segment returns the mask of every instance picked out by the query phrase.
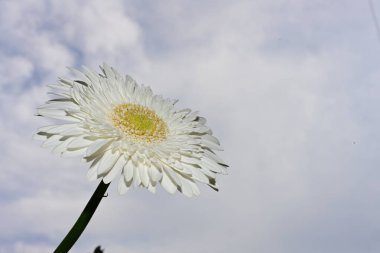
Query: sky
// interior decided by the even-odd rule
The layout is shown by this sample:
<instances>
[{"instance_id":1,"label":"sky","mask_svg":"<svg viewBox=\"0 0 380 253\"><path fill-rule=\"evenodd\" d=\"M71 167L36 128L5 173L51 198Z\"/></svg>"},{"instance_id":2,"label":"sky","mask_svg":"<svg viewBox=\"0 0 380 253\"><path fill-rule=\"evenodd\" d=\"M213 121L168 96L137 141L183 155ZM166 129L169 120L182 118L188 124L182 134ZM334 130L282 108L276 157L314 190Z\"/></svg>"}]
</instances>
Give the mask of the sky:
<instances>
[{"instance_id":1,"label":"sky","mask_svg":"<svg viewBox=\"0 0 380 253\"><path fill-rule=\"evenodd\" d=\"M71 252L92 252L97 245L102 245L106 253L217 252L303 253L380 252L380 132L380 40L368 1L278 0L222 1L174 1L70 0L64 1L22 0L18 1L2 0L0 4L0 159L1 163L0 192L0 253L43 253L52 252L72 226L99 182L88 182L86 176L88 165L79 158L60 158L31 138L38 128L52 122L35 116L37 107L49 99L47 85L56 82L58 77L69 77L73 74L66 68L85 66L95 69L104 62L139 82L152 87L153 91L166 97L179 99L177 109L192 108L205 117L224 148L219 154L230 166L228 175L218 176L220 191L216 193L206 186L201 186L201 196L189 199L181 194L169 195L161 187L155 195L142 188L133 189L125 195L118 195L116 182L110 184L108 197L104 198L89 225ZM380 3L373 1L373 10L380 18Z\"/></svg>"}]
</instances>

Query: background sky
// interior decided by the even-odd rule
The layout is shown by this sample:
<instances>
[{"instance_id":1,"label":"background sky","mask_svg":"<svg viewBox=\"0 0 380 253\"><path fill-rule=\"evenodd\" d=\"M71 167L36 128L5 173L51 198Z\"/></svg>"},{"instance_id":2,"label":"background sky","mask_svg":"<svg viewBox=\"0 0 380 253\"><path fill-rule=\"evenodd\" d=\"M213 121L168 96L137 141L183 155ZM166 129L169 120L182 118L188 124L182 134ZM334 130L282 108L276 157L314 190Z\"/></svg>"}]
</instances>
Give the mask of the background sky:
<instances>
[{"instance_id":1,"label":"background sky","mask_svg":"<svg viewBox=\"0 0 380 253\"><path fill-rule=\"evenodd\" d=\"M196 1L129 1L115 0L73 1L0 0L0 170L0 253L51 253L71 227L96 187L98 182L87 182L86 175L88 166L78 158L60 158L31 139L36 129L52 122L35 116L37 106L43 104L48 98L46 85L56 82L58 76L70 76L67 66L88 66L94 69L103 62L153 88L154 92L172 98L179 98L178 109L189 107L200 111L225 148L219 155L230 164L229 175L217 177L221 191L217 193L201 185L201 196L189 199L181 194L170 195L160 188L155 195L144 189L135 189L122 196L117 193L117 184L111 183L108 197L103 200L85 232L73 249L73 253L91 252L100 243L105 249L105 253L218 252L303 253L380 252L380 113L380 39L367 1L314 0ZM374 10L380 16L380 3L374 0Z\"/></svg>"}]
</instances>

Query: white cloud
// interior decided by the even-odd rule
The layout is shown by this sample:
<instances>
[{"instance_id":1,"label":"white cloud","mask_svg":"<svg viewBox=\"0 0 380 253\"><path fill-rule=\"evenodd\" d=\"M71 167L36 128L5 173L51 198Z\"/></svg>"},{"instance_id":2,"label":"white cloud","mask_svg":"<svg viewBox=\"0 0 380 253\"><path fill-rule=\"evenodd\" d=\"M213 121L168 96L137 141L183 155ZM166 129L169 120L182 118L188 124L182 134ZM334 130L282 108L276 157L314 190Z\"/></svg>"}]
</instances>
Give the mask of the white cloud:
<instances>
[{"instance_id":1,"label":"white cloud","mask_svg":"<svg viewBox=\"0 0 380 253\"><path fill-rule=\"evenodd\" d=\"M82 1L82 8L77 7L78 1L66 1L64 2L58 2L52 6L52 17L56 17L65 22L55 25L63 27L63 37L73 46L79 48L85 55L94 54L99 54L100 50L107 54L114 54L119 53L119 49L135 47L138 42L140 33L138 25L126 16L124 16L122 2L86 1ZM62 12L62 8L68 11Z\"/></svg>"},{"instance_id":2,"label":"white cloud","mask_svg":"<svg viewBox=\"0 0 380 253\"><path fill-rule=\"evenodd\" d=\"M30 244L22 242L17 242L11 247L6 247L0 246L0 252L3 253L11 252L18 253L22 253L26 252L31 253L46 253L51 252L55 249L51 247L44 244Z\"/></svg>"},{"instance_id":3,"label":"white cloud","mask_svg":"<svg viewBox=\"0 0 380 253\"><path fill-rule=\"evenodd\" d=\"M2 77L0 81L0 86L2 90L7 89L5 90L18 91L22 88L22 85L25 85L25 81L31 78L33 73L33 64L27 59L23 57L19 56L10 56L6 57L4 56L0 56L0 62L3 62L2 66L0 66L0 76Z\"/></svg>"},{"instance_id":4,"label":"white cloud","mask_svg":"<svg viewBox=\"0 0 380 253\"><path fill-rule=\"evenodd\" d=\"M1 45L2 55L2 59L0 64L1 74L7 77L0 83L7 88L17 92L21 89L32 85L37 81L45 82L55 77L60 73L64 72L66 67L74 64L73 53L60 41L55 32L49 31L50 21L46 19L47 4L42 1L32 1L26 0L21 3L19 2L5 1L2 6L0 13L0 31L2 35Z\"/></svg>"},{"instance_id":5,"label":"white cloud","mask_svg":"<svg viewBox=\"0 0 380 253\"><path fill-rule=\"evenodd\" d=\"M89 226L72 252L88 252L100 243L109 252L197 252L265 251L271 252L353 252L377 250L376 233L380 225L377 213L379 144L377 108L379 104L378 85L379 80L376 40L371 41L372 22L351 17L364 18L365 14L355 14L357 9L364 8L352 3L343 8L337 3L290 1L273 2L229 1L195 3L171 1L142 7L143 3L80 1L80 9L75 1L25 2L7 2L2 12L0 29L6 36L1 47L10 63L7 68L0 67L7 77L5 83L13 83L17 87L36 82L33 72L41 75L39 82L50 83L66 73L63 66L84 63L93 67L105 61L168 97L180 98L180 105L200 110L221 140L226 151L221 154L231 165L230 175L220 178L221 190L218 194L203 186L201 197L190 200L179 195L170 196L162 191L155 195L139 189L119 197L112 183L109 198L104 199ZM14 94L5 93L0 96L0 114L3 122L0 126L0 155L2 164L0 216L9 217L3 225L7 228L0 233L0 242L4 242L0 252L51 251L79 214L96 183L87 183L85 177L87 165L77 159L62 159L39 147L30 137L38 126L46 124L34 117L34 108L46 99L45 88L34 86ZM42 238L30 241L36 234Z\"/></svg>"},{"instance_id":6,"label":"white cloud","mask_svg":"<svg viewBox=\"0 0 380 253\"><path fill-rule=\"evenodd\" d=\"M68 45L78 53L82 63L88 64L92 67L96 67L104 62L114 65L117 64L124 67L129 66L135 66L139 68L147 64L144 54L142 44L142 36L139 25L129 17L124 14L124 7L121 1L79 1L63 1L55 1L50 7L48 18L51 22L55 36Z\"/></svg>"}]
</instances>

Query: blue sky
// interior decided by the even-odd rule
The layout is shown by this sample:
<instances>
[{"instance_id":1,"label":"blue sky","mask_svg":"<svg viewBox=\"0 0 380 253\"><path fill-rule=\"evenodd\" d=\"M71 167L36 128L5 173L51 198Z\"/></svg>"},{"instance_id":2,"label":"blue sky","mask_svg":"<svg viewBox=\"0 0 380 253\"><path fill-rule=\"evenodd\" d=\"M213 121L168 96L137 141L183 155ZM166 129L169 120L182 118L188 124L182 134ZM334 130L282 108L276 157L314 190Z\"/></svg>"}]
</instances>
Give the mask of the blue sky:
<instances>
[{"instance_id":1,"label":"blue sky","mask_svg":"<svg viewBox=\"0 0 380 253\"><path fill-rule=\"evenodd\" d=\"M71 76L66 67L86 65L94 69L104 62L152 87L153 91L167 97L179 99L178 108L188 107L200 111L225 149L220 154L230 165L229 176L219 176L220 193L202 186L200 197L189 199L179 194L171 195L161 189L154 195L144 189L136 189L121 197L117 192L117 184L111 184L108 197L103 200L91 222L72 252L90 252L100 243L109 252L117 253L126 252L209 252L320 253L380 252L380 188L379 184L380 116L380 43L367 1L280 1L99 1L39 1L31 0L9 1L0 1L0 156L1 166L0 189L0 214L2 218L0 234L0 253L52 252L74 222L97 185L86 180L87 165L79 159L57 157L31 138L38 127L49 124L48 120L35 117L36 107L48 99L46 85L56 82L58 76ZM374 1L374 9L380 16L380 4Z\"/></svg>"}]
</instances>

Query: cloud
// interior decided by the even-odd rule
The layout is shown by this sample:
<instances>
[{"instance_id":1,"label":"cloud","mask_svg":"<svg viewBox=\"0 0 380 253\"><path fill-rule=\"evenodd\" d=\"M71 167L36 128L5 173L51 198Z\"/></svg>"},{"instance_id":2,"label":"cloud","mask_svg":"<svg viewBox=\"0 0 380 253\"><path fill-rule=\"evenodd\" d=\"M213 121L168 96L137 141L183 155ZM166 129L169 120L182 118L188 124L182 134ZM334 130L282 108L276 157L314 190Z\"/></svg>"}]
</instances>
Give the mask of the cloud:
<instances>
[{"instance_id":1,"label":"cloud","mask_svg":"<svg viewBox=\"0 0 380 253\"><path fill-rule=\"evenodd\" d=\"M0 61L6 63L1 69L0 75L3 77L0 84L0 87L7 90L12 90L12 91L21 89L22 87L16 85L21 85L25 84L25 81L32 77L33 69L33 64L29 60L24 58L20 56L16 56L6 57L2 56Z\"/></svg>"},{"instance_id":2,"label":"cloud","mask_svg":"<svg viewBox=\"0 0 380 253\"><path fill-rule=\"evenodd\" d=\"M31 245L23 242L16 242L12 247L6 248L0 248L0 252L3 253L9 252L20 253L24 252L33 253L45 253L52 252L54 249L51 247L47 245L41 244L35 244Z\"/></svg>"},{"instance_id":3,"label":"cloud","mask_svg":"<svg viewBox=\"0 0 380 253\"><path fill-rule=\"evenodd\" d=\"M197 252L257 251L262 252L375 252L379 249L377 234L379 228L377 171L379 143L377 107L378 103L379 61L376 53L380 49L370 20L365 14L365 5L351 3L343 8L339 2L259 1L217 2L169 1L146 5L145 1L133 3L91 1L69 2L22 1L22 3L6 2L0 16L0 29L2 33L0 73L6 77L0 81L3 93L0 97L0 157L2 164L0 183L0 215L7 218L3 224L7 229L0 233L0 252L50 252L74 222L96 185L85 180L87 165L78 159L64 159L52 155L30 139L37 127L48 124L44 119L36 119L34 108L47 99L45 84L54 82L57 76L68 75L65 66L86 64L93 68L105 61L116 67L122 74L127 73L166 96L180 99L179 107L188 107L201 111L224 146L223 158L231 165L230 175L219 178L221 190L218 194L203 186L201 197L189 200L180 195L171 196L160 190L155 196L140 188L119 197L113 184L86 231L72 252L88 252L100 243L109 252Z\"/></svg>"},{"instance_id":4,"label":"cloud","mask_svg":"<svg viewBox=\"0 0 380 253\"><path fill-rule=\"evenodd\" d=\"M124 7L121 1L103 2L105 1L80 1L81 8L78 8L78 1L68 1L62 2L56 1L51 6L48 19L52 21L51 25L57 37L77 53L82 62L91 63L93 68L105 61L111 64L126 62L130 64L144 64L144 57L143 50L141 46L141 33L139 25L130 18L124 14Z\"/></svg>"},{"instance_id":5,"label":"cloud","mask_svg":"<svg viewBox=\"0 0 380 253\"><path fill-rule=\"evenodd\" d=\"M108 54L118 53L121 48L126 48L135 46L139 39L139 28L137 24L124 15L123 11L123 7L120 2L111 2L95 1L83 3L83 8L77 8L77 1L70 1L62 3L58 3L52 6L52 16L60 20L54 24L63 28L62 38L65 38L71 45L80 49L85 54L95 54L101 51ZM66 12L62 12L61 9L66 9Z\"/></svg>"},{"instance_id":6,"label":"cloud","mask_svg":"<svg viewBox=\"0 0 380 253\"><path fill-rule=\"evenodd\" d=\"M1 89L18 93L23 89L30 87L37 82L45 82L58 74L56 71L63 72L66 67L74 64L73 54L67 47L57 40L57 37L46 29L44 21L44 16L46 7L43 1L26 1L21 4L9 1L4 2L1 12L0 23L0 31L2 35L0 42L1 47L0 54L1 59L0 67L2 76Z\"/></svg>"}]
</instances>

